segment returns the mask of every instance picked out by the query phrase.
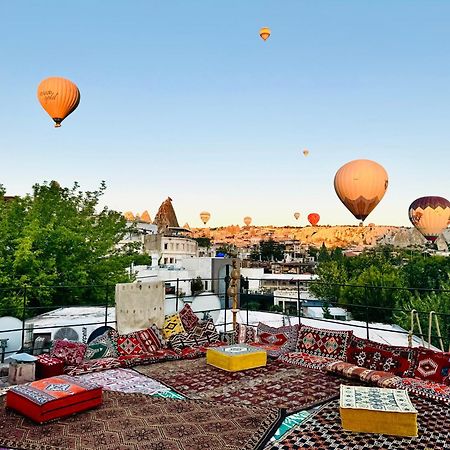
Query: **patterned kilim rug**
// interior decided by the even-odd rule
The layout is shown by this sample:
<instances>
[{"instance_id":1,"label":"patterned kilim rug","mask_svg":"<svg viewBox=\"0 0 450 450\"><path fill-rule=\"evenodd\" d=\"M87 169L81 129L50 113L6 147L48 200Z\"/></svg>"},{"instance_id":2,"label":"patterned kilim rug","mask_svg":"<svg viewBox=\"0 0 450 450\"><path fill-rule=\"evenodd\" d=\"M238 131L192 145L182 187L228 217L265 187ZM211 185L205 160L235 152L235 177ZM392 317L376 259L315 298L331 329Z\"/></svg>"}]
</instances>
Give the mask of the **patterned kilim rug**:
<instances>
[{"instance_id":1,"label":"patterned kilim rug","mask_svg":"<svg viewBox=\"0 0 450 450\"><path fill-rule=\"evenodd\" d=\"M338 396L341 382L346 384L346 380L311 369L290 365L276 361L271 361L264 367L238 372L227 372L206 364L205 359L178 361L135 367L136 370L169 386L181 394L193 399L200 399L229 404L249 405L253 404L270 407L285 408L289 414L326 402Z\"/></svg>"},{"instance_id":2,"label":"patterned kilim rug","mask_svg":"<svg viewBox=\"0 0 450 450\"><path fill-rule=\"evenodd\" d=\"M76 376L73 377L82 381L87 381L102 386L104 390L107 390L126 393L138 393L160 397L169 398L175 398L182 399L183 397L168 387L159 382L133 370L129 369L118 368Z\"/></svg>"},{"instance_id":3,"label":"patterned kilim rug","mask_svg":"<svg viewBox=\"0 0 450 450\"><path fill-rule=\"evenodd\" d=\"M436 404L425 399L411 398L418 412L419 437L415 438L398 437L364 433L354 433L342 430L339 411L339 401L335 400L325 405L315 414L306 419L301 425L296 427L279 442L267 444L266 450L291 450L305 448L317 450L437 450L450 449L450 409L445 406Z\"/></svg>"},{"instance_id":4,"label":"patterned kilim rug","mask_svg":"<svg viewBox=\"0 0 450 450\"><path fill-rule=\"evenodd\" d=\"M4 398L0 400L0 446L30 450L65 450L69 449L82 450L197 450L213 449L236 450L260 450L279 425L283 418L282 411L274 408L217 404L202 401L165 399L139 394L127 394L105 391L104 396L104 403L101 407L44 425L37 425L20 415L4 408Z\"/></svg>"}]
</instances>

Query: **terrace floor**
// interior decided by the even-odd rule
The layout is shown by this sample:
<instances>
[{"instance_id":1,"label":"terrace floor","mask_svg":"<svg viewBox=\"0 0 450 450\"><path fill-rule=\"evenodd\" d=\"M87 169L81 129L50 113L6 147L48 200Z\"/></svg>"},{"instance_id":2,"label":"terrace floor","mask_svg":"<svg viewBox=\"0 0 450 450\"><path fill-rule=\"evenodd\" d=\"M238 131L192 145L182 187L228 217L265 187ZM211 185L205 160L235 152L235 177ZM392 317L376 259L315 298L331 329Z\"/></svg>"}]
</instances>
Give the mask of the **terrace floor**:
<instances>
[{"instance_id":1,"label":"terrace floor","mask_svg":"<svg viewBox=\"0 0 450 450\"><path fill-rule=\"evenodd\" d=\"M348 432L341 430L338 397L341 383L354 384L359 383L315 370L286 364L278 361L270 361L266 367L232 373L226 372L207 365L204 358L192 360L167 362L137 367L133 369L115 369L77 376L80 380L89 381L102 385L105 391L103 405L99 408L45 425L36 425L13 412L0 410L0 447L11 448L54 450L60 449L181 450L206 450L221 447L228 450L251 449L280 450L305 448L312 449L335 449L364 450L369 449L440 450L450 448L450 412L448 407L412 396L411 400L419 412L419 438L408 438Z\"/></svg>"}]
</instances>

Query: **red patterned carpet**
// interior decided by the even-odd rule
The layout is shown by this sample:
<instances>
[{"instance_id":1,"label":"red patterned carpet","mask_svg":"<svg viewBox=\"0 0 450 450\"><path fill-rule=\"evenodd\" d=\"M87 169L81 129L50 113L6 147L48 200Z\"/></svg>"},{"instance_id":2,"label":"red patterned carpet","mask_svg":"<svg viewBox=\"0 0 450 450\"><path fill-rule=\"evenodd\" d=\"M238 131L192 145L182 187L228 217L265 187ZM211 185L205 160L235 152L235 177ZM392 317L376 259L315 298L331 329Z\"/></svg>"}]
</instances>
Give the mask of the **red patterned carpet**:
<instances>
[{"instance_id":1,"label":"red patterned carpet","mask_svg":"<svg viewBox=\"0 0 450 450\"><path fill-rule=\"evenodd\" d=\"M189 360L135 367L136 370L169 386L180 393L192 399L203 399L227 404L248 405L257 405L282 408L286 409L289 414L323 403L339 396L339 388L341 383L347 383L346 380L315 370L287 364L277 361L269 361L267 366L240 372L230 373L206 364L205 358L194 360Z\"/></svg>"},{"instance_id":2,"label":"red patterned carpet","mask_svg":"<svg viewBox=\"0 0 450 450\"><path fill-rule=\"evenodd\" d=\"M282 419L281 411L273 408L216 404L200 401L164 399L138 394L126 394L115 392L104 392L104 403L101 407L44 425L37 425L20 415L4 408L4 398L1 399L0 416L0 446L29 450L199 450L219 449L224 450L259 450L276 430Z\"/></svg>"},{"instance_id":3,"label":"red patterned carpet","mask_svg":"<svg viewBox=\"0 0 450 450\"><path fill-rule=\"evenodd\" d=\"M450 449L450 409L445 406L436 404L431 401L413 397L412 400L418 412L419 436L415 438L399 437L365 433L354 433L342 430L339 409L339 401L333 401L327 404L314 415L288 433L284 439L274 444L268 444L265 450L295 450L299 449L330 450L441 450Z\"/></svg>"}]
</instances>

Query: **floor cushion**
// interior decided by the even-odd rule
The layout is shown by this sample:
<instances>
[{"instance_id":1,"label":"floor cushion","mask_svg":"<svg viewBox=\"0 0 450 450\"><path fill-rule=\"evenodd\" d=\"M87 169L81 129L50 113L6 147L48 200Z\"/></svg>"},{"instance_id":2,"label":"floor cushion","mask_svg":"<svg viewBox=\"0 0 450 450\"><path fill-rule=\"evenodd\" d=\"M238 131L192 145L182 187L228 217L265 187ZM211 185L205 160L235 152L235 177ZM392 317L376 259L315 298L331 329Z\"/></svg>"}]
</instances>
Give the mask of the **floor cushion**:
<instances>
[{"instance_id":1,"label":"floor cushion","mask_svg":"<svg viewBox=\"0 0 450 450\"><path fill-rule=\"evenodd\" d=\"M351 340L347 353L347 362L364 367L368 369L389 372L399 376L411 376L416 363L417 354L414 349L406 347L399 347L378 343L353 336Z\"/></svg>"},{"instance_id":2,"label":"floor cushion","mask_svg":"<svg viewBox=\"0 0 450 450\"><path fill-rule=\"evenodd\" d=\"M84 357L85 360L97 359L101 358L110 357L114 358L118 356L117 343L118 333L114 329L110 329L105 331L102 335L95 337L88 345Z\"/></svg>"},{"instance_id":3,"label":"floor cushion","mask_svg":"<svg viewBox=\"0 0 450 450\"><path fill-rule=\"evenodd\" d=\"M164 325L162 330L163 336L168 341L172 335L185 332L184 326L178 313L176 313L165 317Z\"/></svg>"},{"instance_id":4,"label":"floor cushion","mask_svg":"<svg viewBox=\"0 0 450 450\"><path fill-rule=\"evenodd\" d=\"M184 328L187 332L191 331L198 324L199 320L197 316L193 311L189 304L185 304L181 311L179 311L179 315Z\"/></svg>"},{"instance_id":5,"label":"floor cushion","mask_svg":"<svg viewBox=\"0 0 450 450\"><path fill-rule=\"evenodd\" d=\"M280 353L285 353L294 351L296 347L299 329L299 325L276 327L272 327L260 322L257 328L257 342L260 343L278 346L280 349Z\"/></svg>"},{"instance_id":6,"label":"floor cushion","mask_svg":"<svg viewBox=\"0 0 450 450\"><path fill-rule=\"evenodd\" d=\"M52 357L48 354L42 354L37 356L36 365L36 379L46 378L63 374L65 365L64 361L56 357Z\"/></svg>"},{"instance_id":7,"label":"floor cushion","mask_svg":"<svg viewBox=\"0 0 450 450\"><path fill-rule=\"evenodd\" d=\"M414 377L432 381L449 385L450 381L449 373L450 369L450 353L446 352L433 351L433 350L421 347L417 349L417 363L414 372Z\"/></svg>"},{"instance_id":8,"label":"floor cushion","mask_svg":"<svg viewBox=\"0 0 450 450\"><path fill-rule=\"evenodd\" d=\"M121 364L118 358L101 358L97 359L82 361L79 365L73 366L66 366L64 370L65 373L70 376L80 375L82 374L96 372L109 369L121 367Z\"/></svg>"},{"instance_id":9,"label":"floor cushion","mask_svg":"<svg viewBox=\"0 0 450 450\"><path fill-rule=\"evenodd\" d=\"M218 333L212 320L207 320L198 323L190 332L174 334L169 339L169 346L175 350L180 350L184 348L191 347L207 346L209 344L220 342L220 338Z\"/></svg>"},{"instance_id":10,"label":"floor cushion","mask_svg":"<svg viewBox=\"0 0 450 450\"><path fill-rule=\"evenodd\" d=\"M390 372L372 370L342 361L335 361L328 364L325 369L327 372L337 374L350 379L356 379L379 387L388 388L394 387L399 377Z\"/></svg>"},{"instance_id":11,"label":"floor cushion","mask_svg":"<svg viewBox=\"0 0 450 450\"><path fill-rule=\"evenodd\" d=\"M7 393L6 402L6 407L13 409L38 423L43 423L52 420L64 417L98 406L102 403L102 388L94 384L78 380L68 376L61 375L12 387Z\"/></svg>"},{"instance_id":12,"label":"floor cushion","mask_svg":"<svg viewBox=\"0 0 450 450\"><path fill-rule=\"evenodd\" d=\"M322 329L306 326L302 326L299 331L296 349L296 351L338 360L346 361L346 355L348 346L353 333L352 331L341 331Z\"/></svg>"},{"instance_id":13,"label":"floor cushion","mask_svg":"<svg viewBox=\"0 0 450 450\"><path fill-rule=\"evenodd\" d=\"M248 343L255 342L256 340L256 328L248 325L237 323L236 322L235 334L235 338L234 342L237 343Z\"/></svg>"},{"instance_id":14,"label":"floor cushion","mask_svg":"<svg viewBox=\"0 0 450 450\"><path fill-rule=\"evenodd\" d=\"M137 355L122 355L118 357L122 367L132 367L138 365L149 364L180 359L179 355L176 351L169 349L159 349L155 351L148 353L144 353Z\"/></svg>"},{"instance_id":15,"label":"floor cushion","mask_svg":"<svg viewBox=\"0 0 450 450\"><path fill-rule=\"evenodd\" d=\"M161 346L160 340L151 327L146 329L140 330L117 336L117 350L119 356L126 355L138 355L152 352L158 350Z\"/></svg>"},{"instance_id":16,"label":"floor cushion","mask_svg":"<svg viewBox=\"0 0 450 450\"><path fill-rule=\"evenodd\" d=\"M53 343L50 352L50 356L58 358L64 361L65 365L78 365L83 359L86 351L87 345L83 343L74 342L63 339L56 339Z\"/></svg>"},{"instance_id":17,"label":"floor cushion","mask_svg":"<svg viewBox=\"0 0 450 450\"><path fill-rule=\"evenodd\" d=\"M309 354L304 352L289 352L291 353L282 354L278 360L290 364L313 369L326 371L327 366L333 361L331 358Z\"/></svg>"},{"instance_id":18,"label":"floor cushion","mask_svg":"<svg viewBox=\"0 0 450 450\"><path fill-rule=\"evenodd\" d=\"M276 345L262 343L256 342L249 342L248 345L255 347L260 348L266 351L268 357L273 358L277 358L286 352L283 352L280 346Z\"/></svg>"},{"instance_id":19,"label":"floor cushion","mask_svg":"<svg viewBox=\"0 0 450 450\"><path fill-rule=\"evenodd\" d=\"M405 389L412 394L423 398L430 399L439 403L450 406L450 386L438 383L428 380L424 380L416 378L397 378L394 388L401 389Z\"/></svg>"}]
</instances>

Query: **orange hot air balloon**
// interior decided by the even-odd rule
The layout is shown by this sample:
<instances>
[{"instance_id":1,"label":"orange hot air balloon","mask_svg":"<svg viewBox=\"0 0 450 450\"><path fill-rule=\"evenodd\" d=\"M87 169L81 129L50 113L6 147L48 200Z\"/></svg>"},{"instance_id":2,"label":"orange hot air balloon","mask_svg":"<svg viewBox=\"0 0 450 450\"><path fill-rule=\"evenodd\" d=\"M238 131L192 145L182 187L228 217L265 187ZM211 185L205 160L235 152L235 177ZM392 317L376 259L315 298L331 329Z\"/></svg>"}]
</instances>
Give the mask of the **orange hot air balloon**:
<instances>
[{"instance_id":1,"label":"orange hot air balloon","mask_svg":"<svg viewBox=\"0 0 450 450\"><path fill-rule=\"evenodd\" d=\"M298 220L300 216L300 213L299 212L295 212L294 215L295 219Z\"/></svg>"},{"instance_id":2,"label":"orange hot air balloon","mask_svg":"<svg viewBox=\"0 0 450 450\"><path fill-rule=\"evenodd\" d=\"M200 218L205 225L209 220L211 216L209 212L205 211L204 211L200 213Z\"/></svg>"},{"instance_id":3,"label":"orange hot air balloon","mask_svg":"<svg viewBox=\"0 0 450 450\"><path fill-rule=\"evenodd\" d=\"M259 33L261 38L265 41L269 38L271 34L271 30L269 28L265 27L261 28Z\"/></svg>"},{"instance_id":4,"label":"orange hot air balloon","mask_svg":"<svg viewBox=\"0 0 450 450\"><path fill-rule=\"evenodd\" d=\"M410 206L408 211L409 219L417 230L430 242L434 242L437 238L448 226L450 215L450 203L446 198L435 196L428 196L416 199Z\"/></svg>"},{"instance_id":5,"label":"orange hot air balloon","mask_svg":"<svg viewBox=\"0 0 450 450\"><path fill-rule=\"evenodd\" d=\"M245 216L243 220L245 225L248 226L251 224L252 220L253 219L249 216Z\"/></svg>"},{"instance_id":6,"label":"orange hot air balloon","mask_svg":"<svg viewBox=\"0 0 450 450\"><path fill-rule=\"evenodd\" d=\"M40 104L55 122L55 127L60 127L62 121L76 109L80 101L80 93L77 86L69 80L58 77L52 77L44 80L38 85L37 96Z\"/></svg>"},{"instance_id":7,"label":"orange hot air balloon","mask_svg":"<svg viewBox=\"0 0 450 450\"><path fill-rule=\"evenodd\" d=\"M313 226L316 226L318 223L320 219L320 215L316 213L310 213L307 218L308 218L309 223Z\"/></svg>"},{"instance_id":8,"label":"orange hot air balloon","mask_svg":"<svg viewBox=\"0 0 450 450\"><path fill-rule=\"evenodd\" d=\"M383 197L388 186L388 175L384 168L379 164L373 161L367 160L354 160L342 166L336 173L334 180L334 187L337 195L351 213L358 219L363 221L377 205Z\"/></svg>"},{"instance_id":9,"label":"orange hot air balloon","mask_svg":"<svg viewBox=\"0 0 450 450\"><path fill-rule=\"evenodd\" d=\"M305 149L304 148L303 152L302 152L305 157L307 157L309 154L309 150Z\"/></svg>"}]
</instances>

